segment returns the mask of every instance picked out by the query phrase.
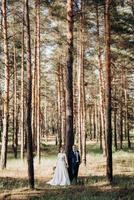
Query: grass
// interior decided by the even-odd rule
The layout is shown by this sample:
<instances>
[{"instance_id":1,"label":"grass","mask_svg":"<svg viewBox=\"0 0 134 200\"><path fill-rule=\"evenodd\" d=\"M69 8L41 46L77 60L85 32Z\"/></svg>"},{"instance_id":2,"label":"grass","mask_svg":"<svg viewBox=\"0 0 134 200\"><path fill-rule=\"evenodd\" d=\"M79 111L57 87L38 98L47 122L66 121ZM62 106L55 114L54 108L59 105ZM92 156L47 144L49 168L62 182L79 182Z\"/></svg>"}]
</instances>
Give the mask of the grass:
<instances>
[{"instance_id":1,"label":"grass","mask_svg":"<svg viewBox=\"0 0 134 200\"><path fill-rule=\"evenodd\" d=\"M55 158L57 155L58 150L58 146L47 144L49 145L44 144L43 143L41 148L42 150L42 156L44 157L51 158Z\"/></svg>"},{"instance_id":2,"label":"grass","mask_svg":"<svg viewBox=\"0 0 134 200\"><path fill-rule=\"evenodd\" d=\"M92 154L95 156L99 154L99 155L102 154L102 149L101 151L98 143L96 143L92 142L88 144L87 147L87 153Z\"/></svg>"},{"instance_id":3,"label":"grass","mask_svg":"<svg viewBox=\"0 0 134 200\"><path fill-rule=\"evenodd\" d=\"M85 184L77 185L79 186L61 187L51 187L46 185L44 181L36 181L36 189L33 191L28 190L25 185L26 183L24 179L22 180L18 180L10 179L8 180L8 184L12 182L12 188L10 188L11 192L6 193L8 191L4 191L5 195L2 196L6 199L17 199L31 199L35 200L37 199L60 200L90 200L88 199L95 200L113 200L120 199L129 200L133 199L134 191L134 182L133 177L119 176L115 176L115 178L112 187L108 185L105 181L105 177L92 176L90 177L80 177L80 179L84 179L87 178ZM17 185L23 188L20 189L22 190L15 188ZM97 183L101 183L100 185ZM126 183L125 185L122 183Z\"/></svg>"},{"instance_id":4,"label":"grass","mask_svg":"<svg viewBox=\"0 0 134 200\"><path fill-rule=\"evenodd\" d=\"M18 159L14 159L10 152L8 162L7 169L3 171L0 171L0 199L21 199L34 200L38 199L45 200L134 200L134 169L133 165L134 159L134 149L128 151L125 145L123 150L117 152L113 151L113 168L114 178L112 186L107 183L105 176L105 157L103 157L102 153L99 149L99 145L94 142L90 142L87 146L87 163L86 167L81 164L79 172L79 184L74 186L62 187L56 187L47 185L46 183L52 176L52 169L56 163L56 159L58 148L53 145L42 145L42 161L39 166L36 160L36 156L34 159L35 167L35 178L36 176L35 185L35 190L31 191L28 187L27 172L27 164L26 160L23 162Z\"/></svg>"}]
</instances>

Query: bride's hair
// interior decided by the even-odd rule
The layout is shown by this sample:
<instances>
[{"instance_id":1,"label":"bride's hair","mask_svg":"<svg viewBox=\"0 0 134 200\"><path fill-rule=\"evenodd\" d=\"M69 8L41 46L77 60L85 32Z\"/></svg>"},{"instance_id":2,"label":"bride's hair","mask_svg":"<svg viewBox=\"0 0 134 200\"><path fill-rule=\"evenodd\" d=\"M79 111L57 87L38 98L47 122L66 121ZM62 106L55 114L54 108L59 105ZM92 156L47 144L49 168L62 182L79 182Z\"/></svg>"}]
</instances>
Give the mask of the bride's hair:
<instances>
[{"instance_id":1,"label":"bride's hair","mask_svg":"<svg viewBox=\"0 0 134 200\"><path fill-rule=\"evenodd\" d=\"M61 151L64 152L65 151L65 147L63 146L60 147L60 153Z\"/></svg>"}]
</instances>

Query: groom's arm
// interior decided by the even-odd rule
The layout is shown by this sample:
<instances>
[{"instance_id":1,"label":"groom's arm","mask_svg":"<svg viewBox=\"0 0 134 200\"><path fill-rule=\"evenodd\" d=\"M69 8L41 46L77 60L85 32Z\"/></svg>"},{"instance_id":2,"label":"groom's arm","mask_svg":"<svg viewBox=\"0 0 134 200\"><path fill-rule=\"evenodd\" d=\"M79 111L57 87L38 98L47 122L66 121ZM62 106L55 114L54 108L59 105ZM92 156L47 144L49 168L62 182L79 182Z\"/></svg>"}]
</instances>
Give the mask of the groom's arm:
<instances>
[{"instance_id":1,"label":"groom's arm","mask_svg":"<svg viewBox=\"0 0 134 200\"><path fill-rule=\"evenodd\" d=\"M79 165L81 162L81 157L79 151L78 152L78 157Z\"/></svg>"},{"instance_id":2,"label":"groom's arm","mask_svg":"<svg viewBox=\"0 0 134 200\"><path fill-rule=\"evenodd\" d=\"M68 159L68 164L70 165L72 162L72 152L69 152Z\"/></svg>"},{"instance_id":3,"label":"groom's arm","mask_svg":"<svg viewBox=\"0 0 134 200\"><path fill-rule=\"evenodd\" d=\"M65 160L67 168L69 167L68 160L66 154L65 155Z\"/></svg>"}]
</instances>

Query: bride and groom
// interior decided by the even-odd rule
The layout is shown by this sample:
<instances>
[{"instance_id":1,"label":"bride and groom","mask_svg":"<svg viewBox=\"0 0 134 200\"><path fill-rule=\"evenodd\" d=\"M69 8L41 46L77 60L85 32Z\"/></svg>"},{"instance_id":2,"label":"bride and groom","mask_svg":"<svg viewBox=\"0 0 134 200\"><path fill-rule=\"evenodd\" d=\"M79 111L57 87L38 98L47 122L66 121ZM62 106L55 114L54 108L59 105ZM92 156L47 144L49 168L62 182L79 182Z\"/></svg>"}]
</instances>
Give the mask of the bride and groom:
<instances>
[{"instance_id":1,"label":"bride and groom","mask_svg":"<svg viewBox=\"0 0 134 200\"><path fill-rule=\"evenodd\" d=\"M70 151L68 159L65 153L65 151L63 147L61 147L60 152L58 155L56 166L53 178L48 182L47 183L51 185L70 185L72 183L77 183L78 169L79 169L80 161L80 156L79 152L74 144L71 151Z\"/></svg>"}]
</instances>

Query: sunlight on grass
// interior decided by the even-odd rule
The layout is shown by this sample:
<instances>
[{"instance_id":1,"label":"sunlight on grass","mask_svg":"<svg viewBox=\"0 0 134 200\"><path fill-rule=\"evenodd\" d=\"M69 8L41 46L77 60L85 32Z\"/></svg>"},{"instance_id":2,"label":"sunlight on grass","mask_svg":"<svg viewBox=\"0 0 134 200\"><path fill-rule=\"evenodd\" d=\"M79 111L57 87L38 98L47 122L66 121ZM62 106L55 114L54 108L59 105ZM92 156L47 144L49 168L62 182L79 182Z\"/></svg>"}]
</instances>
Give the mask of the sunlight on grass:
<instances>
[{"instance_id":1,"label":"sunlight on grass","mask_svg":"<svg viewBox=\"0 0 134 200\"><path fill-rule=\"evenodd\" d=\"M102 153L99 149L99 145L94 142L90 142L87 146L87 163L85 167L82 163L80 166L78 184L77 186L61 187L51 187L45 183L52 177L53 173L53 168L56 164L56 162L58 151L58 147L52 145L42 145L42 153L41 164L39 165L36 157L34 157L35 178L36 178L35 184L36 190L32 191L28 190L27 169L27 160L22 161L19 159L14 159L10 152L9 156L10 159L8 159L7 166L7 170L0 170L0 200L2 195L8 195L12 197L12 199L33 199L66 200L87 200L91 199L96 200L111 200L124 198L125 199L132 199L133 195L134 183L134 170L133 166L134 160L134 149L127 151L126 149L118 151L117 152L113 151L113 167L114 179L112 187L108 184L105 177L106 172L106 159Z\"/></svg>"},{"instance_id":2,"label":"sunlight on grass","mask_svg":"<svg viewBox=\"0 0 134 200\"><path fill-rule=\"evenodd\" d=\"M133 164L134 160L134 151L132 155L132 149L131 152L127 152L122 150L120 151L118 151L113 154L113 162L114 170L114 174L134 175L134 168Z\"/></svg>"}]
</instances>

